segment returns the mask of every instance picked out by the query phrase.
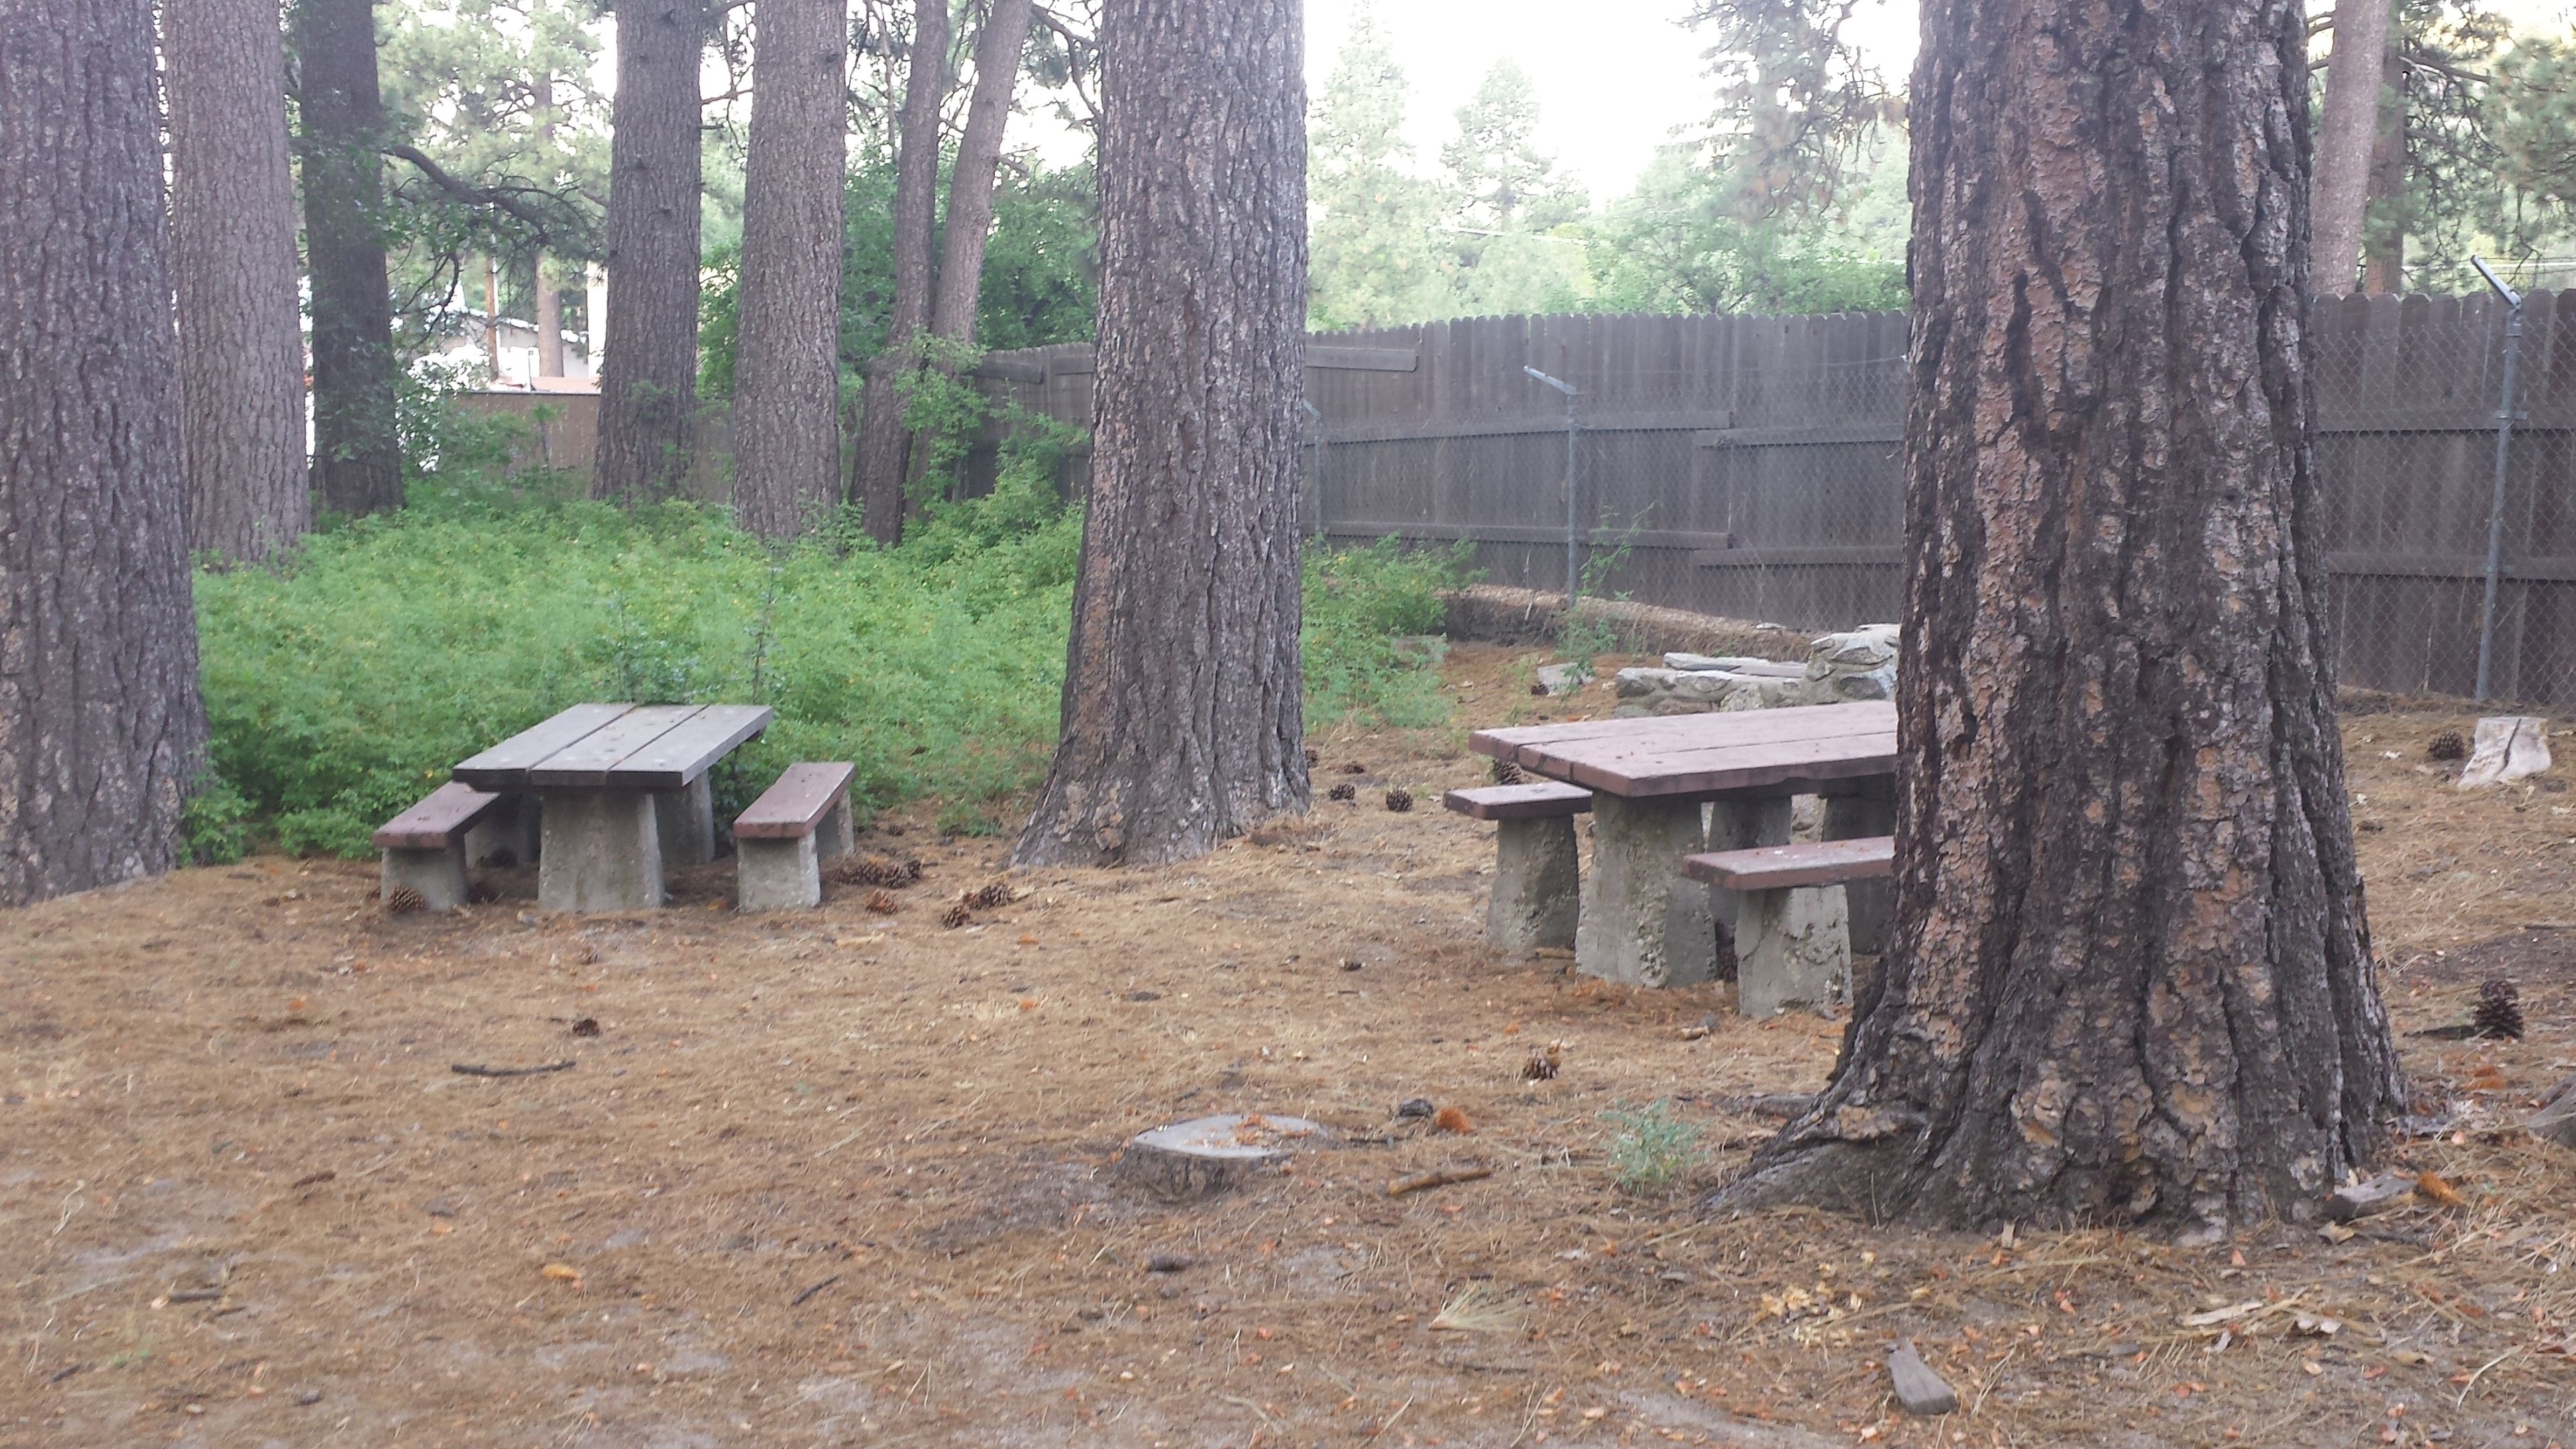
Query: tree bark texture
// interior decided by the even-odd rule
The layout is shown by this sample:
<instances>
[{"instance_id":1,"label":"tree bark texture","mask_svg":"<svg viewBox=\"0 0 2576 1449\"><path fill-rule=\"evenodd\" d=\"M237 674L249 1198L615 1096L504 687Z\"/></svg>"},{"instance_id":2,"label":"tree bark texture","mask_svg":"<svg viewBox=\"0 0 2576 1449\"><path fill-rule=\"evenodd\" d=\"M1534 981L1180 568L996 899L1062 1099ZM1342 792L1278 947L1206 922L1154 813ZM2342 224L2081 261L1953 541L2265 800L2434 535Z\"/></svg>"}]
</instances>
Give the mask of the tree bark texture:
<instances>
[{"instance_id":1,"label":"tree bark texture","mask_svg":"<svg viewBox=\"0 0 2576 1449\"><path fill-rule=\"evenodd\" d=\"M2408 171L2408 78L2402 62L2403 31L2392 27L2383 61L2381 101L2372 156L2363 234L2364 262L2363 290L2375 296L2402 291Z\"/></svg>"},{"instance_id":2,"label":"tree bark texture","mask_svg":"<svg viewBox=\"0 0 2576 1449\"><path fill-rule=\"evenodd\" d=\"M204 748L180 451L178 357L172 314L151 5L145 0L0 0L0 907L164 871L177 863L179 810Z\"/></svg>"},{"instance_id":3,"label":"tree bark texture","mask_svg":"<svg viewBox=\"0 0 2576 1449\"><path fill-rule=\"evenodd\" d=\"M396 426L397 360L393 352L390 286L382 234L385 200L379 151L386 128L378 72L374 0L297 0L295 19L304 215L311 296L315 481L321 505L339 513L362 514L399 507L403 500L401 457Z\"/></svg>"},{"instance_id":4,"label":"tree bark texture","mask_svg":"<svg viewBox=\"0 0 2576 1449\"><path fill-rule=\"evenodd\" d=\"M996 173L1024 49L1033 19L1033 0L993 0L975 50L976 79L965 126L952 167L946 219L930 326L934 337L969 345L975 337L982 265L993 222Z\"/></svg>"},{"instance_id":5,"label":"tree bark texture","mask_svg":"<svg viewBox=\"0 0 2576 1449\"><path fill-rule=\"evenodd\" d=\"M2264 1219L2310 1217L2343 1171L2369 1158L2405 1096L2376 980L2351 838L2329 663L2324 507L2309 451L2307 82L2301 9L2290 0L2214 6L2179 0L1930 0L1912 89L1914 330L1907 432L1906 655L1900 677L1895 922L1878 983L1859 1001L1833 1085L1719 1196L1723 1204L1808 1201L1929 1225L2133 1223L2198 1240Z\"/></svg>"},{"instance_id":6,"label":"tree bark texture","mask_svg":"<svg viewBox=\"0 0 2576 1449\"><path fill-rule=\"evenodd\" d=\"M843 0L758 0L754 96L746 165L735 421L734 505L742 525L767 538L795 537L816 528L835 501L839 480L838 367L846 160L846 12Z\"/></svg>"},{"instance_id":7,"label":"tree bark texture","mask_svg":"<svg viewBox=\"0 0 2576 1449\"><path fill-rule=\"evenodd\" d=\"M1304 810L1310 791L1303 759L1297 506L1306 260L1302 7L1297 0L1111 0L1103 7L1102 286L1094 417L1094 467L1074 602L1059 752L1015 855L1019 864L1158 863L1202 854L1274 812Z\"/></svg>"},{"instance_id":8,"label":"tree bark texture","mask_svg":"<svg viewBox=\"0 0 2576 1449\"><path fill-rule=\"evenodd\" d=\"M610 197L606 217L607 312L593 497L641 502L673 497L682 490L691 468L696 407L697 337L701 249L700 61L707 23L703 0L621 0L617 7L618 84L612 114Z\"/></svg>"},{"instance_id":9,"label":"tree bark texture","mask_svg":"<svg viewBox=\"0 0 2576 1449\"><path fill-rule=\"evenodd\" d=\"M180 356L182 460L192 548L239 560L256 560L300 537L310 522L295 202L285 101L284 43L277 0L202 0L166 7L164 36L171 158L173 252Z\"/></svg>"},{"instance_id":10,"label":"tree bark texture","mask_svg":"<svg viewBox=\"0 0 2576 1449\"><path fill-rule=\"evenodd\" d=\"M903 424L905 380L919 365L918 339L931 317L932 247L936 217L941 105L948 87L949 17L945 0L915 0L915 27L898 143L893 266L894 295L884 347L867 369L852 490L863 506L864 527L879 543L899 543L903 530L909 435Z\"/></svg>"},{"instance_id":11,"label":"tree bark texture","mask_svg":"<svg viewBox=\"0 0 2576 1449\"><path fill-rule=\"evenodd\" d=\"M541 250L532 256L533 307L536 336L536 374L541 377L561 377L565 375L565 355L563 343L562 291L550 269L550 258ZM532 98L539 117L538 126L541 145L551 152L554 136L554 97L552 76L541 71L532 82Z\"/></svg>"},{"instance_id":12,"label":"tree bark texture","mask_svg":"<svg viewBox=\"0 0 2576 1449\"><path fill-rule=\"evenodd\" d=\"M2336 295L2353 290L2359 271L2363 222L2368 200L2371 161L2382 103L2382 68L2390 27L2392 0L2338 0L2334 10L2333 39L2322 118L2316 140L2314 226L2315 286Z\"/></svg>"}]
</instances>

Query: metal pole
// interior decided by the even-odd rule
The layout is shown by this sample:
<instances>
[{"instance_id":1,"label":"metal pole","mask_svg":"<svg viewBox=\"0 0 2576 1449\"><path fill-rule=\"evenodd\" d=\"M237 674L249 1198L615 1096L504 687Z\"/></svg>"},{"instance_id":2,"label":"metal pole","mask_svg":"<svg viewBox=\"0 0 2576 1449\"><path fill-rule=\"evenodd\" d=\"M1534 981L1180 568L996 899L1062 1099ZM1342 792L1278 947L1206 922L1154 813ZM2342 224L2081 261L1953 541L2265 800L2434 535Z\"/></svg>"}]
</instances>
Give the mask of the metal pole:
<instances>
[{"instance_id":1,"label":"metal pole","mask_svg":"<svg viewBox=\"0 0 2576 1449\"><path fill-rule=\"evenodd\" d=\"M2508 307L2506 337L2496 442L2475 691L2477 701L2485 701L2490 694L2495 619L2499 595L2511 430L2515 419L2515 387L2524 298L2498 278L2481 257L2472 257L2473 265Z\"/></svg>"},{"instance_id":2,"label":"metal pole","mask_svg":"<svg viewBox=\"0 0 2576 1449\"><path fill-rule=\"evenodd\" d=\"M1567 611L1569 618L1575 605L1579 584L1578 474L1577 469L1579 421L1577 416L1578 388L1526 365L1523 370L1529 377L1555 389L1565 396L1567 409L1566 530L1566 577Z\"/></svg>"}]
</instances>

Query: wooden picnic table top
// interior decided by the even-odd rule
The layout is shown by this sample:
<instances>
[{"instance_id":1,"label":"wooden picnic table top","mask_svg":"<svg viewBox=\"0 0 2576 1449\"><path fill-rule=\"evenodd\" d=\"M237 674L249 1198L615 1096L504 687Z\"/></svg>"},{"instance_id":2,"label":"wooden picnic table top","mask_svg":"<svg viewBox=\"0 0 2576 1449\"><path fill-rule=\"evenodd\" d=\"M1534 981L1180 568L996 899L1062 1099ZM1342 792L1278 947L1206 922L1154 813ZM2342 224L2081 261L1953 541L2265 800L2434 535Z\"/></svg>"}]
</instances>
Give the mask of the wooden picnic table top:
<instances>
[{"instance_id":1,"label":"wooden picnic table top","mask_svg":"<svg viewBox=\"0 0 2576 1449\"><path fill-rule=\"evenodd\" d=\"M589 703L573 706L455 765L451 778L481 790L510 792L547 789L676 790L692 784L727 753L765 731L775 715L769 707L738 705L639 705L624 703Z\"/></svg>"},{"instance_id":2,"label":"wooden picnic table top","mask_svg":"<svg viewBox=\"0 0 2576 1449\"><path fill-rule=\"evenodd\" d=\"M1626 798L1707 797L1769 791L1894 775L1897 719L1891 702L1858 702L1760 710L1601 720L1478 731L1471 736L1470 749L1540 775Z\"/></svg>"}]
</instances>

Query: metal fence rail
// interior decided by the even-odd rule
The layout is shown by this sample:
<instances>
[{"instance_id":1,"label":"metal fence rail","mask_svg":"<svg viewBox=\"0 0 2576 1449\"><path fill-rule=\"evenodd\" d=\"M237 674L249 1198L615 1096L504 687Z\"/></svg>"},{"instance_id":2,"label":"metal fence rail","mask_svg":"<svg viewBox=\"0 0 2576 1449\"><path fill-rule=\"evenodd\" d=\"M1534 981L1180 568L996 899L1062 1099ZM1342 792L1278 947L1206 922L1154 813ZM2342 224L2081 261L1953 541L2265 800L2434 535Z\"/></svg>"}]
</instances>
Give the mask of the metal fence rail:
<instances>
[{"instance_id":1,"label":"metal fence rail","mask_svg":"<svg viewBox=\"0 0 2576 1449\"><path fill-rule=\"evenodd\" d=\"M1310 493L1304 527L1333 541L1470 539L1489 581L1552 590L1565 587L1570 522L1580 568L1604 590L1655 604L1818 631L1895 618L1900 608L1905 318L1876 314L1802 318L1651 317L1485 318L1315 339L1309 353ZM2312 313L2317 433L2341 680L2360 687L2477 696L2551 703L2576 694L2576 304L2561 343L2556 293L2522 298L2512 405L2505 401L2511 309L2502 296L2326 299ZM981 371L988 391L1067 421L1088 423L1090 349L1061 347L993 356Z\"/></svg>"}]
</instances>

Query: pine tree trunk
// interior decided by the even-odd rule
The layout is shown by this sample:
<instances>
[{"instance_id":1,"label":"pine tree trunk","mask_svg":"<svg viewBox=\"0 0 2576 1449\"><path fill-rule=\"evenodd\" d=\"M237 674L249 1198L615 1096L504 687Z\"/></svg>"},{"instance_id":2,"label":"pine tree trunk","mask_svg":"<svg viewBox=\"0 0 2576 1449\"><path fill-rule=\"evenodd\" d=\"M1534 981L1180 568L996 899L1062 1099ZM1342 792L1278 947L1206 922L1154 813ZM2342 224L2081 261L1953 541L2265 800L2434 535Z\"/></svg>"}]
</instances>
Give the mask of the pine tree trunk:
<instances>
[{"instance_id":1,"label":"pine tree trunk","mask_svg":"<svg viewBox=\"0 0 2576 1449\"><path fill-rule=\"evenodd\" d=\"M931 327L934 337L970 345L975 335L982 266L993 222L996 172L1020 68L1020 62L1033 19L1033 0L994 0L975 50L976 82L953 167Z\"/></svg>"},{"instance_id":2,"label":"pine tree trunk","mask_svg":"<svg viewBox=\"0 0 2576 1449\"><path fill-rule=\"evenodd\" d=\"M812 531L833 505L839 478L838 363L846 159L846 13L843 0L758 0L754 97L746 165L735 424L734 500L741 524L764 537L786 538Z\"/></svg>"},{"instance_id":3,"label":"pine tree trunk","mask_svg":"<svg viewBox=\"0 0 2576 1449\"><path fill-rule=\"evenodd\" d=\"M612 120L610 196L606 221L607 307L594 497L630 501L660 500L681 494L691 470L695 434L701 183L699 64L705 35L705 0L621 0L617 7L618 82Z\"/></svg>"},{"instance_id":4,"label":"pine tree trunk","mask_svg":"<svg viewBox=\"0 0 2576 1449\"><path fill-rule=\"evenodd\" d=\"M2320 291L2338 295L2353 290L2358 271L2372 157L2382 103L2382 75L2393 0L2339 0L2334 9L2333 41L2323 113L2316 140L2314 231L2315 283Z\"/></svg>"},{"instance_id":5,"label":"pine tree trunk","mask_svg":"<svg viewBox=\"0 0 2576 1449\"><path fill-rule=\"evenodd\" d=\"M1907 433L1906 646L1900 681L1895 917L1878 984L1859 1003L1832 1086L1719 1197L1736 1205L1801 1200L1925 1224L2134 1222L2199 1240L2278 1216L2311 1217L2342 1171L2371 1158L2405 1096L2375 974L2351 837L2329 659L2324 503L2309 451L2307 77L2301 8L2290 0L2146 0L2119 10L2045 0L1930 0L1912 92L1914 326Z\"/></svg>"},{"instance_id":6,"label":"pine tree trunk","mask_svg":"<svg viewBox=\"0 0 2576 1449\"><path fill-rule=\"evenodd\" d=\"M181 469L179 369L171 306L151 5L145 0L0 0L0 245L0 907L164 871L177 863L179 808L205 748Z\"/></svg>"},{"instance_id":7,"label":"pine tree trunk","mask_svg":"<svg viewBox=\"0 0 2576 1449\"><path fill-rule=\"evenodd\" d=\"M172 197L173 261L181 367L183 468L192 548L239 560L256 560L300 537L310 524L295 205L285 102L284 42L276 0L201 0L164 9Z\"/></svg>"},{"instance_id":8,"label":"pine tree trunk","mask_svg":"<svg viewBox=\"0 0 2576 1449\"><path fill-rule=\"evenodd\" d=\"M539 377L561 377L565 375L562 315L562 291L550 269L550 259L544 251L536 251L531 258L534 322L536 333L536 372ZM551 154L554 138L554 97L552 76L541 71L534 79L532 99L539 118L538 131L541 147Z\"/></svg>"},{"instance_id":9,"label":"pine tree trunk","mask_svg":"<svg viewBox=\"0 0 2576 1449\"><path fill-rule=\"evenodd\" d=\"M945 0L916 0L915 30L901 120L894 215L893 302L884 348L867 369L852 493L862 502L865 529L878 541L891 546L902 538L909 439L902 417L906 380L919 366L918 338L930 317L932 245L936 214L941 104L948 86L949 16Z\"/></svg>"},{"instance_id":10,"label":"pine tree trunk","mask_svg":"<svg viewBox=\"0 0 2576 1449\"><path fill-rule=\"evenodd\" d=\"M379 84L374 0L297 0L295 18L305 231L312 314L314 477L321 507L349 515L399 508L403 500L401 457L396 427L397 361L393 352L390 287L381 229L385 202L379 146L384 139L385 121Z\"/></svg>"},{"instance_id":11,"label":"pine tree trunk","mask_svg":"<svg viewBox=\"0 0 2576 1449\"><path fill-rule=\"evenodd\" d=\"M1297 498L1306 260L1302 7L1297 0L1107 0L1102 16L1101 295L1092 480L1072 623L1059 748L1047 784L1014 853L1019 864L1160 863L1202 854L1275 812L1304 810L1310 787L1303 762Z\"/></svg>"},{"instance_id":12,"label":"pine tree trunk","mask_svg":"<svg viewBox=\"0 0 2576 1449\"><path fill-rule=\"evenodd\" d=\"M2407 138L2408 82L2401 62L2402 30L2392 26L2383 63L2384 83L2371 163L2369 194L2364 225L2364 291L2375 296L2401 291L2403 284L2408 156Z\"/></svg>"}]
</instances>

